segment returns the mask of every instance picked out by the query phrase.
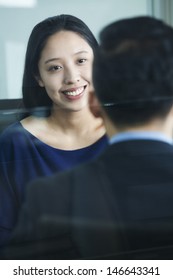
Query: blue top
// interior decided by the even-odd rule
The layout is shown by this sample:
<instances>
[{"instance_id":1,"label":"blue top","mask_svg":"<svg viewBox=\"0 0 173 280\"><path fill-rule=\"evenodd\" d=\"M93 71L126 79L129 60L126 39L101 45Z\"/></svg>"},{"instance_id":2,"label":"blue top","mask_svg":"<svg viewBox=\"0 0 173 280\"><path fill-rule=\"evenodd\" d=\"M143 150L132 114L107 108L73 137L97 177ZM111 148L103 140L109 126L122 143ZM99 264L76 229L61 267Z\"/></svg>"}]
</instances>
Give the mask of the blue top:
<instances>
[{"instance_id":1,"label":"blue top","mask_svg":"<svg viewBox=\"0 0 173 280\"><path fill-rule=\"evenodd\" d=\"M22 202L24 200L25 188L26 184L32 180L40 176L49 176L56 172L63 171L73 167L81 163L91 160L101 153L103 149L105 149L108 144L108 139L106 135L93 144L87 147L75 150L63 150L52 147L42 142L30 133L22 126L20 122L10 125L2 134L0 138L0 245L2 245L8 237L8 233L14 226L17 220L18 212Z\"/></svg>"},{"instance_id":2,"label":"blue top","mask_svg":"<svg viewBox=\"0 0 173 280\"><path fill-rule=\"evenodd\" d=\"M153 131L125 131L127 132L123 132L113 135L109 141L110 144L113 144L119 142L133 140L153 140L165 142L172 145L173 144L173 140L164 134L159 132Z\"/></svg>"}]
</instances>

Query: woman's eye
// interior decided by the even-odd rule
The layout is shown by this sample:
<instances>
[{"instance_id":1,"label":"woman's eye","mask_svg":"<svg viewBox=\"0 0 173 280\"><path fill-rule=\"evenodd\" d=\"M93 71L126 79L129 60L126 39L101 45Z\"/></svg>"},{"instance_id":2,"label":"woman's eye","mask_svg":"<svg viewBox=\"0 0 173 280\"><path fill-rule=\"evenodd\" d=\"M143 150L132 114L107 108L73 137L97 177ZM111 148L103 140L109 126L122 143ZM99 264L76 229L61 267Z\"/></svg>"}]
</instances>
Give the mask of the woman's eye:
<instances>
[{"instance_id":1,"label":"woman's eye","mask_svg":"<svg viewBox=\"0 0 173 280\"><path fill-rule=\"evenodd\" d=\"M85 63L87 59L79 59L78 62L80 64L84 64Z\"/></svg>"},{"instance_id":2,"label":"woman's eye","mask_svg":"<svg viewBox=\"0 0 173 280\"><path fill-rule=\"evenodd\" d=\"M63 68L60 66L55 65L50 67L49 66L49 71L58 71Z\"/></svg>"}]
</instances>

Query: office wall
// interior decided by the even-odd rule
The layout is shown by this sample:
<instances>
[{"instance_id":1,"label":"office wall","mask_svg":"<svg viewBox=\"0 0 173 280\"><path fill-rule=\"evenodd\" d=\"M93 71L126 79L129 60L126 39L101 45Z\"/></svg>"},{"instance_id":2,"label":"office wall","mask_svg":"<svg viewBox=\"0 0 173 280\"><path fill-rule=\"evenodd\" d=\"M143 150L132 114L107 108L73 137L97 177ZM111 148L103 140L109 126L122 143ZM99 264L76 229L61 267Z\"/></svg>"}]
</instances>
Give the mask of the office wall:
<instances>
[{"instance_id":1,"label":"office wall","mask_svg":"<svg viewBox=\"0 0 173 280\"><path fill-rule=\"evenodd\" d=\"M0 82L0 98L17 98L21 97L21 87L25 52L27 41L31 31L35 24L47 17L57 14L65 13L69 13L79 17L86 22L96 36L97 37L101 28L108 23L116 19L138 15L152 14L152 0L127 0L125 1L119 0L44 0L36 0L36 6L28 8L22 7L10 7L0 6Z\"/></svg>"}]
</instances>

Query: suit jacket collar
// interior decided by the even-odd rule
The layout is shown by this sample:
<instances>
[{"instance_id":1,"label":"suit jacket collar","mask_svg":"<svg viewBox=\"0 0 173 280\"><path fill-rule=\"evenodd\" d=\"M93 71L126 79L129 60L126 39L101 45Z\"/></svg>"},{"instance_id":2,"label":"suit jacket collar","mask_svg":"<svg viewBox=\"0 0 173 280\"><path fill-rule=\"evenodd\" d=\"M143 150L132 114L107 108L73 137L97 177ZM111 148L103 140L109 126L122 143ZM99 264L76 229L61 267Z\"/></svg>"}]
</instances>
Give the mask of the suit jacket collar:
<instances>
[{"instance_id":1,"label":"suit jacket collar","mask_svg":"<svg viewBox=\"0 0 173 280\"><path fill-rule=\"evenodd\" d=\"M110 154L131 154L135 155L144 154L167 154L167 152L170 156L171 152L173 156L173 145L167 143L162 141L154 140L128 140L126 141L120 142L109 145L102 155L106 155L106 154L110 156Z\"/></svg>"}]
</instances>

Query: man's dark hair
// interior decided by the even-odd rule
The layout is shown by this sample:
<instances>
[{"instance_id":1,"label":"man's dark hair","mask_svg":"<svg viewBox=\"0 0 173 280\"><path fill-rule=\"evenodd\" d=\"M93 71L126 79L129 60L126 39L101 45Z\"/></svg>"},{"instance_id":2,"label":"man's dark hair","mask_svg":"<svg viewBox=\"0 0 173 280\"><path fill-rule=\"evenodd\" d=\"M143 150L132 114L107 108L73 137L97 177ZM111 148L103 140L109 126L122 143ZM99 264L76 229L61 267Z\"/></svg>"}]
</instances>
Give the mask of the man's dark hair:
<instances>
[{"instance_id":1,"label":"man's dark hair","mask_svg":"<svg viewBox=\"0 0 173 280\"><path fill-rule=\"evenodd\" d=\"M143 124L156 117L163 118L167 115L171 108L173 103L173 28L167 25L163 21L147 16L141 16L117 21L104 28L100 34L100 48L94 60L94 65L93 76L94 84L98 98L111 119L119 126L138 125Z\"/></svg>"},{"instance_id":2,"label":"man's dark hair","mask_svg":"<svg viewBox=\"0 0 173 280\"><path fill-rule=\"evenodd\" d=\"M38 69L38 64L40 57L42 51L46 43L50 36L62 30L71 31L76 33L80 36L89 44L92 49L94 53L98 46L98 44L93 34L86 24L83 21L76 17L71 15L66 15L62 14L62 15L53 16L46 19L39 23L34 27L32 31L29 39L26 53L24 70L22 91L23 93L23 101L26 108L51 107L52 102L47 93L44 87L40 87L36 79L37 76L39 76Z\"/></svg>"}]
</instances>

